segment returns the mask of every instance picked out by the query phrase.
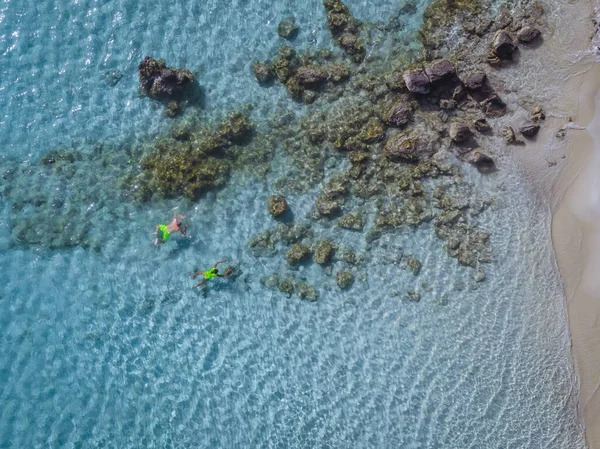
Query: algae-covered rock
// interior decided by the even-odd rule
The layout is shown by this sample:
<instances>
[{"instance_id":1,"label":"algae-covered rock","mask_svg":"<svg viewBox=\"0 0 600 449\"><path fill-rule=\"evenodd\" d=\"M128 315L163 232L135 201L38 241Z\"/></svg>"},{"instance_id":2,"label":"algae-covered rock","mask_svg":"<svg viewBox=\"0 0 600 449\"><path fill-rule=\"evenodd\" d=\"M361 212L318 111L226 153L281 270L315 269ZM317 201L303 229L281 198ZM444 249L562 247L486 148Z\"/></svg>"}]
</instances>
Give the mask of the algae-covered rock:
<instances>
[{"instance_id":1,"label":"algae-covered rock","mask_svg":"<svg viewBox=\"0 0 600 449\"><path fill-rule=\"evenodd\" d=\"M341 271L336 274L336 282L339 288L343 290L347 289L353 284L354 280L354 275L350 272L345 271Z\"/></svg>"},{"instance_id":2,"label":"algae-covered rock","mask_svg":"<svg viewBox=\"0 0 600 449\"><path fill-rule=\"evenodd\" d=\"M390 161L399 162L403 161L408 162L417 162L430 156L431 152L430 150L421 139L411 135L399 134L388 140L384 148L384 154Z\"/></svg>"},{"instance_id":3,"label":"algae-covered rock","mask_svg":"<svg viewBox=\"0 0 600 449\"><path fill-rule=\"evenodd\" d=\"M338 226L347 229L357 231L362 231L364 224L361 214L356 213L355 215L350 213L343 216L338 222Z\"/></svg>"},{"instance_id":4,"label":"algae-covered rock","mask_svg":"<svg viewBox=\"0 0 600 449\"><path fill-rule=\"evenodd\" d=\"M287 203L284 197L280 195L270 195L267 200L267 208L270 214L274 217L279 217L287 211Z\"/></svg>"},{"instance_id":5,"label":"algae-covered rock","mask_svg":"<svg viewBox=\"0 0 600 449\"><path fill-rule=\"evenodd\" d=\"M311 250L307 247L299 243L294 243L291 247L286 254L286 260L289 265L294 266L306 261L310 258L311 254Z\"/></svg>"},{"instance_id":6,"label":"algae-covered rock","mask_svg":"<svg viewBox=\"0 0 600 449\"><path fill-rule=\"evenodd\" d=\"M164 111L165 116L170 117L168 118L173 118L177 116L181 113L181 107L180 102L172 100L174 101L169 101Z\"/></svg>"},{"instance_id":7,"label":"algae-covered rock","mask_svg":"<svg viewBox=\"0 0 600 449\"><path fill-rule=\"evenodd\" d=\"M317 197L316 204L316 209L320 216L330 217L338 215L341 211L341 206L339 200L330 198L328 195L322 194Z\"/></svg>"},{"instance_id":8,"label":"algae-covered rock","mask_svg":"<svg viewBox=\"0 0 600 449\"><path fill-rule=\"evenodd\" d=\"M406 297L409 301L414 302L419 302L421 299L421 294L418 292L414 290L410 290L406 292Z\"/></svg>"},{"instance_id":9,"label":"algae-covered rock","mask_svg":"<svg viewBox=\"0 0 600 449\"><path fill-rule=\"evenodd\" d=\"M328 79L328 75L327 71L317 66L313 65L306 65L298 68L295 74L300 85L306 87L316 87L324 83Z\"/></svg>"},{"instance_id":10,"label":"algae-covered rock","mask_svg":"<svg viewBox=\"0 0 600 449\"><path fill-rule=\"evenodd\" d=\"M332 244L327 240L320 240L315 246L314 256L314 260L317 264L322 265L329 263L334 252L334 248Z\"/></svg>"},{"instance_id":11,"label":"algae-covered rock","mask_svg":"<svg viewBox=\"0 0 600 449\"><path fill-rule=\"evenodd\" d=\"M384 113L384 118L385 122L391 125L398 127L402 127L409 123L411 119L413 112L411 107L398 102L391 105Z\"/></svg>"}]
</instances>

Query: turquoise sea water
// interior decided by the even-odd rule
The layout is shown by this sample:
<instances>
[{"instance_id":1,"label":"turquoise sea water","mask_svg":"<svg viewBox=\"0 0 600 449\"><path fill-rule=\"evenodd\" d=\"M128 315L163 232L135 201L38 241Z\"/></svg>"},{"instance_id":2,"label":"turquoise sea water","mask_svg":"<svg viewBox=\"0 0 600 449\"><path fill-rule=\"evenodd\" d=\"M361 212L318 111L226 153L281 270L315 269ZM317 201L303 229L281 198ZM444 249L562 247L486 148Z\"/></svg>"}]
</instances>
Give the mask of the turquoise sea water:
<instances>
[{"instance_id":1,"label":"turquoise sea water","mask_svg":"<svg viewBox=\"0 0 600 449\"><path fill-rule=\"evenodd\" d=\"M297 224L311 225L313 233L354 249L361 263L355 268L337 259L329 272L310 262L295 270L284 268L282 247L274 257L254 257L246 246L251 236L275 224L264 208L274 182L287 168L276 156L264 182L248 175L234 177L225 189L210 193L196 203L174 201L138 206L121 201L117 189L106 188L110 167L73 189L73 179L12 179L13 189L28 199L39 191L61 201L56 209L85 206L65 228L65 234L84 226L99 245L98 251L79 248L53 250L16 241L9 231L17 225L11 201L0 201L0 267L0 448L548 448L583 448L582 431L577 416L566 317L549 238L549 212L514 170L483 177L468 166L464 176L474 194L495 202L475 220L491 234L496 262L486 266L486 281L475 283L472 270L449 258L429 226L388 234L369 244L364 235L307 219L319 185L309 192L287 194ZM275 108L301 115L308 109L291 101L283 88L260 88L249 71L252 61L272 57L284 41L275 34L278 21L293 13L300 28L294 47L332 46L320 0L276 2L252 0L193 2L33 2L10 0L1 4L0 155L25 166L56 147L81 148L104 140L112 152L162 132L169 124L159 105L138 96L137 64L146 54L164 58L168 64L194 70L203 89L203 113L218 116L252 102L254 122L265 121ZM346 2L358 18L387 25L393 16L399 25L388 45L414 45L425 1L401 15L402 2L353 0ZM306 281L320 292L318 302L302 301L265 288L259 279L282 270ZM223 258L229 259L243 274L231 281L214 281L205 291L192 290L188 275ZM187 215L191 225L188 239L175 236L169 244L156 248L149 233L176 210ZM339 291L334 274L341 269L353 271L357 279L349 291ZM346 207L364 212L368 229L375 219L371 203L356 199ZM402 267L407 254L416 256L424 266L417 277ZM114 87L106 82L106 71L119 70L123 76ZM406 290L418 290L422 296L419 302L405 300Z\"/></svg>"}]
</instances>

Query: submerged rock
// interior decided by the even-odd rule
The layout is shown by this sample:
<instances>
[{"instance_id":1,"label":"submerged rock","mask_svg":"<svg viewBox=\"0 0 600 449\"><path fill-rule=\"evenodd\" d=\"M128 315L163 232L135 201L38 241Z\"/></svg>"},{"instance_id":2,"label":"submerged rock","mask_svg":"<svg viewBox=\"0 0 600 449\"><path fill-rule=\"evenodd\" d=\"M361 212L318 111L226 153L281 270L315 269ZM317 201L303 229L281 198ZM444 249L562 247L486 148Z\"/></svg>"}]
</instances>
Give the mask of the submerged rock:
<instances>
[{"instance_id":1,"label":"submerged rock","mask_svg":"<svg viewBox=\"0 0 600 449\"><path fill-rule=\"evenodd\" d=\"M273 70L271 66L263 62L258 62L252 65L252 71L255 77L260 84L266 84L273 80L274 76Z\"/></svg>"},{"instance_id":2,"label":"submerged rock","mask_svg":"<svg viewBox=\"0 0 600 449\"><path fill-rule=\"evenodd\" d=\"M333 244L327 240L320 240L315 246L314 256L314 260L317 264L322 265L328 264L332 257L334 250Z\"/></svg>"},{"instance_id":3,"label":"submerged rock","mask_svg":"<svg viewBox=\"0 0 600 449\"><path fill-rule=\"evenodd\" d=\"M295 22L295 18L290 16L284 19L278 24L277 31L279 36L285 39L293 39L297 35L298 31L298 27Z\"/></svg>"},{"instance_id":4,"label":"submerged rock","mask_svg":"<svg viewBox=\"0 0 600 449\"><path fill-rule=\"evenodd\" d=\"M322 194L317 197L316 204L316 208L319 215L327 217L331 217L337 215L341 212L341 206L339 200L330 198L327 194Z\"/></svg>"},{"instance_id":5,"label":"submerged rock","mask_svg":"<svg viewBox=\"0 0 600 449\"><path fill-rule=\"evenodd\" d=\"M312 65L307 65L305 66L301 66L297 71L295 75L300 85L310 87L314 87L324 83L328 78L328 73L323 69L319 67Z\"/></svg>"},{"instance_id":6,"label":"submerged rock","mask_svg":"<svg viewBox=\"0 0 600 449\"><path fill-rule=\"evenodd\" d=\"M361 215L357 213L358 214L346 214L339 220L338 225L343 228L356 231L362 231L364 224L363 219Z\"/></svg>"},{"instance_id":7,"label":"submerged rock","mask_svg":"<svg viewBox=\"0 0 600 449\"><path fill-rule=\"evenodd\" d=\"M416 276L418 275L420 271L422 266L421 262L417 259L413 257L408 257L407 261L407 265L410 271Z\"/></svg>"},{"instance_id":8,"label":"submerged rock","mask_svg":"<svg viewBox=\"0 0 600 449\"><path fill-rule=\"evenodd\" d=\"M339 288L343 290L347 289L353 284L354 280L354 275L350 272L345 271L341 271L336 274L336 282Z\"/></svg>"},{"instance_id":9,"label":"submerged rock","mask_svg":"<svg viewBox=\"0 0 600 449\"><path fill-rule=\"evenodd\" d=\"M290 266L295 266L309 259L311 255L311 250L307 247L299 243L294 243L291 247L286 253L286 261Z\"/></svg>"},{"instance_id":10,"label":"submerged rock","mask_svg":"<svg viewBox=\"0 0 600 449\"><path fill-rule=\"evenodd\" d=\"M280 195L270 195L267 200L267 208L270 214L274 217L278 217L284 214L287 210L287 203L284 197Z\"/></svg>"},{"instance_id":11,"label":"submerged rock","mask_svg":"<svg viewBox=\"0 0 600 449\"><path fill-rule=\"evenodd\" d=\"M485 118L481 118L474 120L473 125L477 131L482 133L486 133L491 131L491 128L489 124Z\"/></svg>"},{"instance_id":12,"label":"submerged rock","mask_svg":"<svg viewBox=\"0 0 600 449\"><path fill-rule=\"evenodd\" d=\"M147 55L139 65L138 70L140 83L141 87L145 94L152 98L170 98L181 94L189 86L193 83L194 79L193 74L186 68L180 69L167 67L165 63L162 59L156 60Z\"/></svg>"}]
</instances>

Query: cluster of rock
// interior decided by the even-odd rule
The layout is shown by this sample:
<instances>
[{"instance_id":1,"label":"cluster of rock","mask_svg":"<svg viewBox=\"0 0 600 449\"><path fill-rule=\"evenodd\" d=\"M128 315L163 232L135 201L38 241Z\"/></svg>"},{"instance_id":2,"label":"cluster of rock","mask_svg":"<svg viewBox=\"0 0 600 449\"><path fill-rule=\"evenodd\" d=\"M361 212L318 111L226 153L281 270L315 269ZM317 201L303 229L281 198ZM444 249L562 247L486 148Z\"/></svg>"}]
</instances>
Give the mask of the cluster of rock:
<instances>
[{"instance_id":1,"label":"cluster of rock","mask_svg":"<svg viewBox=\"0 0 600 449\"><path fill-rule=\"evenodd\" d=\"M317 55L306 53L299 55L289 46L281 46L278 55L273 62L268 61L255 63L251 68L259 84L267 85L274 79L284 85L293 99L306 103L312 103L317 97L320 92L330 86L338 84L350 77L350 70L342 64L327 64L328 52Z\"/></svg>"},{"instance_id":2,"label":"cluster of rock","mask_svg":"<svg viewBox=\"0 0 600 449\"><path fill-rule=\"evenodd\" d=\"M365 47L359 35L360 29L362 25L361 22L354 18L345 4L339 0L324 0L323 2L327 16L327 25L340 47L358 63L362 62L366 53Z\"/></svg>"}]
</instances>

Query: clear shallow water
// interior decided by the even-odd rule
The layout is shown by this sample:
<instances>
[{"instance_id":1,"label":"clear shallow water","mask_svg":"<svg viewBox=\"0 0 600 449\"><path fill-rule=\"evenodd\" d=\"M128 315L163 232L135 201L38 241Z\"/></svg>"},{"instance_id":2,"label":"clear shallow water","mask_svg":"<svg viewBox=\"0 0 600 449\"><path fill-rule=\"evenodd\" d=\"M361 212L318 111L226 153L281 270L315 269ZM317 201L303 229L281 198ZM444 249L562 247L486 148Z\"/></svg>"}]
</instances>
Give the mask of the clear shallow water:
<instances>
[{"instance_id":1,"label":"clear shallow water","mask_svg":"<svg viewBox=\"0 0 600 449\"><path fill-rule=\"evenodd\" d=\"M251 447L562 448L584 447L575 409L568 334L551 247L538 236L549 235L548 212L515 172L483 177L467 168L466 177L484 197L495 197L494 205L478 218L491 236L497 262L486 267L487 281L474 283L471 271L448 257L430 228L386 235L369 246L361 234L313 223L313 232L352 247L364 261L352 290L340 292L331 276L313 263L288 272L318 287L321 298L313 304L264 289L258 279L283 267L283 247L274 258L255 258L245 247L252 234L274 225L264 209L271 182L287 168L276 163L265 183L239 176L226 188L183 210L192 223L189 240L174 238L167 247L153 248L149 231L172 214L173 202L144 208L118 204L118 198L105 199L104 209L92 216L112 229L101 252L9 247L8 206L3 204L0 259L5 281L0 294L0 447L182 447ZM254 113L258 118L275 103L298 111L281 88L260 89L249 74L250 61L270 56L280 44L274 30L279 19L293 11L300 26L299 45L329 43L321 3L316 0L291 9L291 3L245 2L172 8L124 3L26 7L16 2L5 3L0 31L7 48L0 97L6 116L0 130L3 153L27 159L71 138L128 140L160 130L166 122L153 104L136 96L138 61L146 54L161 55L170 64L199 69L208 111L226 111L249 101L256 103ZM245 273L233 282L214 282L204 293L192 290L187 275L227 256ZM399 5L383 1L376 6L366 2L347 2L357 18L386 21ZM298 222L304 224L315 195L289 194L288 199ZM418 256L424 267L417 277L400 267L402 253ZM123 79L113 88L104 85L104 71L115 67L123 71ZM402 299L406 289L419 289L423 297L418 304ZM56 40L42 38L57 23ZM347 266L335 261L333 273ZM29 71L39 84L26 82ZM356 201L349 209L369 206Z\"/></svg>"}]
</instances>

